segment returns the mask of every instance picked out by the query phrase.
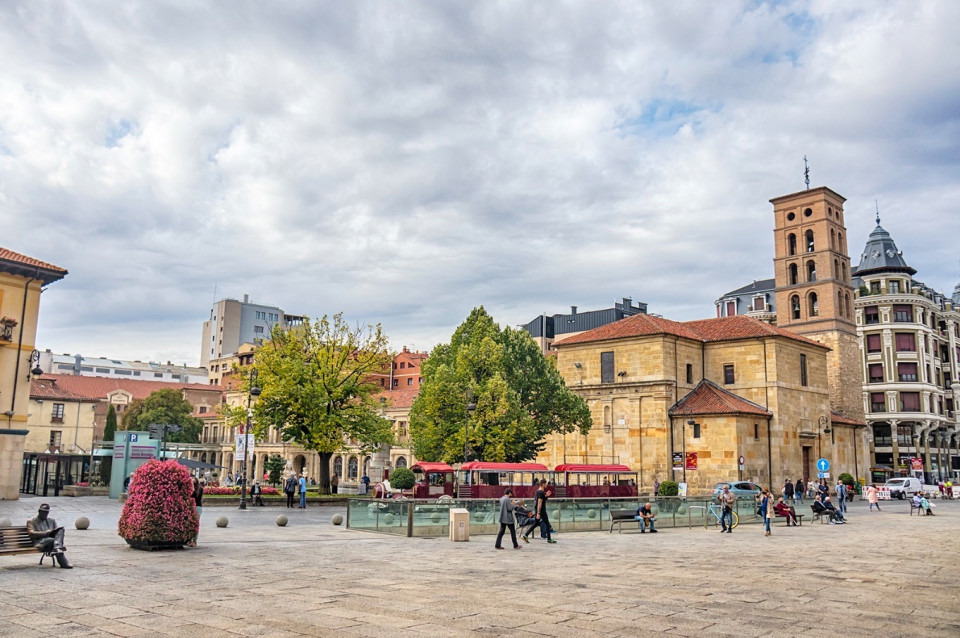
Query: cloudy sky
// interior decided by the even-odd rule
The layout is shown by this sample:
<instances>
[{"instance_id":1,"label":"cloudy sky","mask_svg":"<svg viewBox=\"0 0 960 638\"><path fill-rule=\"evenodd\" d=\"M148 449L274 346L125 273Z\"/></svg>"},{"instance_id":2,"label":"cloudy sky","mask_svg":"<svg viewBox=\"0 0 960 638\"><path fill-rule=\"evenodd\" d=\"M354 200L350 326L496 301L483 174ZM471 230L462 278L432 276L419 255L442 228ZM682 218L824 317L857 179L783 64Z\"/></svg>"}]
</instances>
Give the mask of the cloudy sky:
<instances>
[{"instance_id":1,"label":"cloudy sky","mask_svg":"<svg viewBox=\"0 0 960 638\"><path fill-rule=\"evenodd\" d=\"M44 292L38 346L60 352L194 363L200 358L201 327L215 298L242 296L312 316L341 311L354 321L381 322L394 345L428 349L446 339L474 305L482 304L503 324L524 323L539 314L607 307L622 295L649 303L649 311L680 320L713 316L715 299L727 290L773 274L772 197L803 190L803 155L809 157L812 186L826 185L847 197L846 224L854 264L873 225L876 199L884 225L925 284L950 293L960 277L960 2L387 2L24 2L0 3L0 245L68 268L70 275Z\"/></svg>"}]
</instances>

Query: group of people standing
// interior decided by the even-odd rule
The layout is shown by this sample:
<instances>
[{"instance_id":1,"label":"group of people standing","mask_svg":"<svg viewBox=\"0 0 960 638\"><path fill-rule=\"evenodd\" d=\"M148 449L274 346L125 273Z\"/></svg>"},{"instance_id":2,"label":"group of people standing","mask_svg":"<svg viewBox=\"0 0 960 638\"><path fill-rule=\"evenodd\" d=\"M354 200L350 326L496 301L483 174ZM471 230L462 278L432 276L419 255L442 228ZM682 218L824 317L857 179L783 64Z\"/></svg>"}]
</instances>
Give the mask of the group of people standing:
<instances>
[{"instance_id":1,"label":"group of people standing","mask_svg":"<svg viewBox=\"0 0 960 638\"><path fill-rule=\"evenodd\" d=\"M295 496L299 493L299 502L298 509L306 509L306 501L307 481L306 474L302 474L298 479L295 474L291 474L284 482L284 492L287 498L286 505L287 508L292 508Z\"/></svg>"}]
</instances>

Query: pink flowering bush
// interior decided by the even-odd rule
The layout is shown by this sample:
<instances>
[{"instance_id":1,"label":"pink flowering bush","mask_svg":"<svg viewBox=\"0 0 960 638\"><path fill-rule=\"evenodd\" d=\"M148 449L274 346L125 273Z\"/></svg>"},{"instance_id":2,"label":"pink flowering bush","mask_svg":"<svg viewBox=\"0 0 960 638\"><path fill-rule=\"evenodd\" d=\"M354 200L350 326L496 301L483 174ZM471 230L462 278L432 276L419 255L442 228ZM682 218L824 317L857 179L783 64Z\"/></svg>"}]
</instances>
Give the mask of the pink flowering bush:
<instances>
[{"instance_id":1,"label":"pink flowering bush","mask_svg":"<svg viewBox=\"0 0 960 638\"><path fill-rule=\"evenodd\" d=\"M90 486L90 482L87 481L77 482L76 485L78 487L85 487Z\"/></svg>"},{"instance_id":2,"label":"pink flowering bush","mask_svg":"<svg viewBox=\"0 0 960 638\"><path fill-rule=\"evenodd\" d=\"M184 545L196 536L199 528L199 519L192 496L193 488L192 480L187 469L175 461L160 461L154 459L139 467L134 474L129 484L128 495L119 520L118 532L125 540L143 543L163 543L173 545Z\"/></svg>"},{"instance_id":3,"label":"pink flowering bush","mask_svg":"<svg viewBox=\"0 0 960 638\"><path fill-rule=\"evenodd\" d=\"M208 486L204 488L204 495L240 495L240 486L226 487ZM278 495L280 491L276 488L262 485L261 490L263 496L272 495Z\"/></svg>"}]
</instances>

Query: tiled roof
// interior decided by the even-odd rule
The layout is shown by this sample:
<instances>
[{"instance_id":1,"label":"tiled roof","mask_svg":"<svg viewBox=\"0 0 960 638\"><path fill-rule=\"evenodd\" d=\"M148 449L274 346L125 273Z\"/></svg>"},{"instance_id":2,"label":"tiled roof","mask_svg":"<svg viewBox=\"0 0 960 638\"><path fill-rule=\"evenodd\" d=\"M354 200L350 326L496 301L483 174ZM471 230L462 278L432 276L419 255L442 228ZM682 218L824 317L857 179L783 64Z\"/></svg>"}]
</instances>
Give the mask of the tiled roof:
<instances>
[{"instance_id":1,"label":"tiled roof","mask_svg":"<svg viewBox=\"0 0 960 638\"><path fill-rule=\"evenodd\" d=\"M555 343L559 347L575 344L642 336L666 334L703 342L711 342L766 337L780 336L828 349L825 345L745 315L681 322L677 322L646 314L639 314L582 333Z\"/></svg>"},{"instance_id":2,"label":"tiled roof","mask_svg":"<svg viewBox=\"0 0 960 638\"><path fill-rule=\"evenodd\" d=\"M40 269L35 275L45 283L51 283L59 280L68 274L67 270L46 262L0 247L0 269L24 276L30 276L26 271Z\"/></svg>"},{"instance_id":3,"label":"tiled roof","mask_svg":"<svg viewBox=\"0 0 960 638\"><path fill-rule=\"evenodd\" d=\"M836 412L831 411L831 423L858 426L867 426L864 422L849 418L842 415Z\"/></svg>"},{"instance_id":4,"label":"tiled roof","mask_svg":"<svg viewBox=\"0 0 960 638\"><path fill-rule=\"evenodd\" d=\"M761 406L736 395L707 380L702 380L694 389L675 404L669 410L670 416L697 415L733 414L750 414L768 417L772 416L772 412Z\"/></svg>"},{"instance_id":5,"label":"tiled roof","mask_svg":"<svg viewBox=\"0 0 960 638\"><path fill-rule=\"evenodd\" d=\"M631 337L666 334L679 336L694 340L702 340L697 334L685 326L685 324L646 314L637 314L618 321L604 325L556 342L554 346L563 346L575 344Z\"/></svg>"},{"instance_id":6,"label":"tiled roof","mask_svg":"<svg viewBox=\"0 0 960 638\"><path fill-rule=\"evenodd\" d=\"M730 317L724 317L692 321L684 323L699 335L704 342L712 342L773 336L780 336L828 349L827 346L787 330L745 315L737 315Z\"/></svg>"},{"instance_id":7,"label":"tiled roof","mask_svg":"<svg viewBox=\"0 0 960 638\"><path fill-rule=\"evenodd\" d=\"M389 408L396 409L409 409L418 394L418 389L397 389L399 390L385 391L375 395L377 399L384 398Z\"/></svg>"},{"instance_id":8,"label":"tiled roof","mask_svg":"<svg viewBox=\"0 0 960 638\"><path fill-rule=\"evenodd\" d=\"M132 399L145 399L153 392L164 389L183 389L222 392L222 388L218 386L201 384L183 384L157 381L81 376L44 374L40 380L79 397L98 400L106 398L108 394L117 390L122 390L132 395Z\"/></svg>"},{"instance_id":9,"label":"tiled roof","mask_svg":"<svg viewBox=\"0 0 960 638\"><path fill-rule=\"evenodd\" d=\"M95 401L97 400L85 396L76 394L54 383L52 379L34 378L31 379L30 390L30 399L57 399L71 401Z\"/></svg>"}]
</instances>

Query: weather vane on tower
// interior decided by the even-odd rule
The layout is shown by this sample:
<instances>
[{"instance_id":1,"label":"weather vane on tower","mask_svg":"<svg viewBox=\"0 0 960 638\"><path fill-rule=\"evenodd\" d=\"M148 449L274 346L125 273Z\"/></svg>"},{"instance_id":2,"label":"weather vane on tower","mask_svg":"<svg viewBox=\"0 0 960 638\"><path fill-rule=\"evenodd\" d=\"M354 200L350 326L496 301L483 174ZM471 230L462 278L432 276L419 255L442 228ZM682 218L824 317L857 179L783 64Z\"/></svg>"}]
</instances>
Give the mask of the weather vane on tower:
<instances>
[{"instance_id":1,"label":"weather vane on tower","mask_svg":"<svg viewBox=\"0 0 960 638\"><path fill-rule=\"evenodd\" d=\"M809 173L809 169L807 157L804 155L803 159L804 161L804 175L805 179L806 189L809 190L810 182Z\"/></svg>"}]
</instances>

